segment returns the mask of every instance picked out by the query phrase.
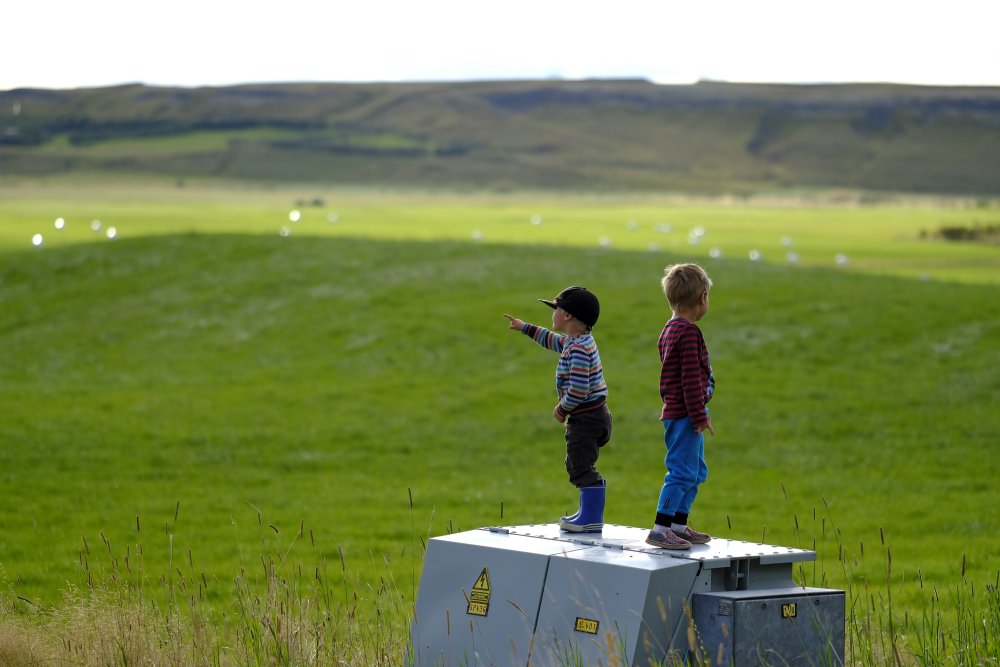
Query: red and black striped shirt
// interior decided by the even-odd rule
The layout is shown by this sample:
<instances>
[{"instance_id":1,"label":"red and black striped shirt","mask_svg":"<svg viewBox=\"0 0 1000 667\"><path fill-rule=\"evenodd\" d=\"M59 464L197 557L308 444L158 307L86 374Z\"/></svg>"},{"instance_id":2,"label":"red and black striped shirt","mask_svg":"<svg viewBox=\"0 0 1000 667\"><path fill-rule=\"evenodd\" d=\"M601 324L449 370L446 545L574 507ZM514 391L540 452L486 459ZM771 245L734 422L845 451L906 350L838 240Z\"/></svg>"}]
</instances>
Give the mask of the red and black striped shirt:
<instances>
[{"instance_id":1,"label":"red and black striped shirt","mask_svg":"<svg viewBox=\"0 0 1000 667\"><path fill-rule=\"evenodd\" d=\"M660 392L663 403L660 420L683 418L687 415L696 427L704 427L708 422L706 405L713 395L715 383L707 349L702 332L697 325L682 318L668 320L661 333L658 344L661 361Z\"/></svg>"}]
</instances>

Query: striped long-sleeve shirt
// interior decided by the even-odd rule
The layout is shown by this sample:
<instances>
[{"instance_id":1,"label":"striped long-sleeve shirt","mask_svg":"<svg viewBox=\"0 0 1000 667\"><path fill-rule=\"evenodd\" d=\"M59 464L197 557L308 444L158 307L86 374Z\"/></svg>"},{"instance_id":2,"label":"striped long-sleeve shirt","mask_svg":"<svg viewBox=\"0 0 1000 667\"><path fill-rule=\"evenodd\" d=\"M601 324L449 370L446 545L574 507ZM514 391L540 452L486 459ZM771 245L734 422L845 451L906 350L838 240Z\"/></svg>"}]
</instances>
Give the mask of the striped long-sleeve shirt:
<instances>
[{"instance_id":1,"label":"striped long-sleeve shirt","mask_svg":"<svg viewBox=\"0 0 1000 667\"><path fill-rule=\"evenodd\" d=\"M707 349L702 332L697 325L682 318L673 318L666 323L659 338L658 346L661 360L660 391L663 404L660 420L689 417L695 426L704 427L708 422L706 407L714 392L715 383Z\"/></svg>"},{"instance_id":2,"label":"striped long-sleeve shirt","mask_svg":"<svg viewBox=\"0 0 1000 667\"><path fill-rule=\"evenodd\" d=\"M576 337L556 333L544 328L526 322L521 331L541 346L560 354L556 370L556 387L559 400L559 409L563 416L596 408L605 403L608 395L608 389L604 379L601 361L596 342L591 334L587 333Z\"/></svg>"}]
</instances>

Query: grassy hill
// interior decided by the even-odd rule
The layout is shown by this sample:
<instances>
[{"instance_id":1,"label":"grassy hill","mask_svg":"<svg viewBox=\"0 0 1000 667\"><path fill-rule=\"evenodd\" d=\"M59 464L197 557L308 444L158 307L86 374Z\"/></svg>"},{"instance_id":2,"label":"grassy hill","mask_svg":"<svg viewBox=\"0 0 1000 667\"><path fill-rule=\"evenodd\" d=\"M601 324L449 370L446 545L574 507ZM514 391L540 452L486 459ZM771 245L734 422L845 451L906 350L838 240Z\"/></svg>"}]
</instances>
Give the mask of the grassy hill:
<instances>
[{"instance_id":1,"label":"grassy hill","mask_svg":"<svg viewBox=\"0 0 1000 667\"><path fill-rule=\"evenodd\" d=\"M80 664L271 664L263 658L225 661L284 622L287 635L273 632L277 655L286 657L303 607L314 631L297 635L304 642L333 637L321 660L275 660L303 665L344 662L343 637L381 654L390 628L402 640L418 584L425 537L485 525L547 522L573 508L574 492L564 477L561 428L550 418L553 358L505 326L502 311L542 321L550 312L534 300L574 281L593 287L604 303L597 333L612 395L616 435L599 462L609 481L608 522L646 526L663 474L655 340L667 311L657 283L665 264L684 258L705 261L714 280L712 310L703 322L719 385L712 409L717 435L709 440L711 476L699 495L695 525L716 535L816 549L819 562L795 570L800 582L849 588L851 633L880 641L865 621L896 617L891 642L862 664L884 664L898 637L904 659L971 645L952 620L965 612L996 655L998 492L990 472L998 466L998 327L995 247L915 239L921 216L971 216L975 211L905 211L879 208L826 211L599 206L599 199L532 201L491 195L475 206L464 197L363 195L370 202L332 201L289 223L287 193L244 188L231 192L89 193L90 200L52 188L23 201L0 199L0 536L0 664L10 643L36 648L34 627L49 628L53 654ZM868 273L934 256L972 263L987 278L974 284ZM803 253L829 257L849 246L851 267L746 260L739 244L772 237L776 253L785 233ZM213 645L225 660L132 659L142 637L156 656L185 641L191 653ZM696 224L727 253L713 260L685 237ZM87 597L90 583L111 580L110 604ZM116 651L112 658L82 659L86 643ZM126 614L133 599L170 619ZM34 248L29 241L42 222L46 242ZM8 664L40 664L57 660L14 658ZM657 229L664 218L678 228L668 235ZM387 658L345 664L400 664Z\"/></svg>"},{"instance_id":2,"label":"grassy hill","mask_svg":"<svg viewBox=\"0 0 1000 667\"><path fill-rule=\"evenodd\" d=\"M515 244L242 234L234 218L231 233L151 235L0 253L0 425L0 519L0 562L16 591L29 598L52 599L60 585L77 580L82 536L94 547L105 535L117 557L141 537L149 569L165 568L167 533L215 594L227 597L227 577L240 566L244 546L258 543L257 510L289 540L304 520L322 555L364 563L370 554L406 554L414 539L406 492L413 490L417 532L476 527L498 521L502 501L506 524L548 522L575 502L562 465L560 428L548 417L554 359L507 329L501 312L543 321L548 314L533 300L574 281L591 286L605 301L598 335L613 395L617 437L600 462L613 485L607 520L630 525L647 524L662 476L654 343L666 311L657 281L665 264L681 256L659 252ZM996 339L995 286L905 279L722 259L712 262L713 310L704 322L720 387L713 409L718 434L711 442L712 479L699 497L698 524L716 534L809 547L813 537L836 578L837 541L875 544L883 527L892 541L898 572L946 584L967 554L969 577L993 577L996 556L997 490L983 472L996 466ZM962 537L951 549L927 551L927 525L948 525ZM399 576L414 574L405 556Z\"/></svg>"},{"instance_id":3,"label":"grassy hill","mask_svg":"<svg viewBox=\"0 0 1000 667\"><path fill-rule=\"evenodd\" d=\"M205 177L269 181L502 189L531 187L573 190L733 192L813 188L842 188L991 196L1000 191L1000 88L950 88L885 85L758 85L705 82L694 85L656 85L642 80L375 84L281 84L187 89L130 85L98 89L58 90L19 89L0 92L0 177L96 172L115 175L145 173L178 180Z\"/></svg>"}]
</instances>

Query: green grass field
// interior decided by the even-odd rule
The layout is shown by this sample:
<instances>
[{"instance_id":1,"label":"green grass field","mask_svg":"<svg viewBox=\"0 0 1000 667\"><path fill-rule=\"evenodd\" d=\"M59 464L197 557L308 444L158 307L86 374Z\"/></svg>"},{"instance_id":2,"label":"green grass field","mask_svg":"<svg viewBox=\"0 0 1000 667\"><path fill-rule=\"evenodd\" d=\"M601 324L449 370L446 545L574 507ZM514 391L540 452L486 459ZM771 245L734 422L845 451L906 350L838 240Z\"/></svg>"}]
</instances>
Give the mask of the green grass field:
<instances>
[{"instance_id":1,"label":"green grass field","mask_svg":"<svg viewBox=\"0 0 1000 667\"><path fill-rule=\"evenodd\" d=\"M812 583L843 587L846 578L884 580L888 550L892 553L891 597L901 609L918 614L928 588L995 582L1000 554L1000 495L994 481L1000 425L1000 247L920 240L920 230L991 219L996 209L909 207L772 207L545 196L467 196L394 193L128 188L103 191L41 185L0 194L0 575L15 594L35 605L57 605L63 590L86 585L87 571L140 558L150 576L187 576L223 607L233 596L233 577L268 553L340 563L375 585L388 573L410 602L419 582L422 537L487 525L550 522L574 506L575 493L564 478L561 428L551 420L553 357L507 329L503 311L544 324L550 313L536 301L571 283L585 284L602 297L602 318L595 332L606 368L616 431L598 466L609 479L607 522L643 526L651 522L663 472L655 342L668 310L657 285L666 263L702 261L713 278L712 310L703 323L718 382L708 454L711 473L695 505L692 522L715 535L817 549L820 561L800 574ZM688 243L691 229L706 229L698 245Z\"/></svg>"},{"instance_id":2,"label":"green grass field","mask_svg":"<svg viewBox=\"0 0 1000 667\"><path fill-rule=\"evenodd\" d=\"M1000 224L1000 208L977 206L973 200L909 197L867 197L846 193L802 193L798 196L746 198L707 198L528 193L503 195L365 190L330 190L309 186L252 187L243 183L224 188L197 182L185 187L150 186L147 179L109 188L100 178L91 182L85 179L13 183L0 191L2 222L0 248L30 248L33 235L41 234L46 247L101 239L112 226L121 238L186 232L276 234L317 237L357 236L374 239L447 240L664 252L703 260L713 255L738 261L747 260L753 250L767 263L787 265L792 253L797 267L846 268L867 273L974 283L1000 284L1000 252L995 245L937 242L923 238L946 226ZM57 217L66 220L62 232L53 227ZM100 233L90 230L94 219L102 222ZM289 219L292 210L300 213L297 223ZM858 205L866 199L878 202L873 206ZM846 258L846 265L837 264L837 256Z\"/></svg>"}]
</instances>

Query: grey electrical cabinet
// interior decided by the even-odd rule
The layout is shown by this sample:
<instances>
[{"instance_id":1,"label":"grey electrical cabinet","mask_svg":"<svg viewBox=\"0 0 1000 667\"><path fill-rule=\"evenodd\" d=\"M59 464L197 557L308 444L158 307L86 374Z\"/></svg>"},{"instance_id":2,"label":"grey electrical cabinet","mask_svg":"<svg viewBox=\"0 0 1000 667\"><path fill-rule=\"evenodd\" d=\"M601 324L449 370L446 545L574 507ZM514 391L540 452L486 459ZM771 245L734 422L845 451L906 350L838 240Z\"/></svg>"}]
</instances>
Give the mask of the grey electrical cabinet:
<instances>
[{"instance_id":1,"label":"grey electrical cabinet","mask_svg":"<svg viewBox=\"0 0 1000 667\"><path fill-rule=\"evenodd\" d=\"M685 660L693 653L727 665L793 664L807 658L802 664L843 664L844 596L842 591L797 587L792 580L792 564L816 559L813 551L721 539L683 551L667 551L644 544L646 530L606 524L602 534L576 534L561 532L556 524L477 529L429 540L411 633L411 662L415 667L593 665L646 665Z\"/></svg>"},{"instance_id":2,"label":"grey electrical cabinet","mask_svg":"<svg viewBox=\"0 0 1000 667\"><path fill-rule=\"evenodd\" d=\"M807 588L798 589L754 590L697 594L692 599L693 619L698 632L701 650L712 665L842 665L845 636L845 594L841 591Z\"/></svg>"},{"instance_id":3,"label":"grey electrical cabinet","mask_svg":"<svg viewBox=\"0 0 1000 667\"><path fill-rule=\"evenodd\" d=\"M526 665L530 652L543 588L551 556L581 548L570 544L484 530L472 531L429 539L411 636L416 666Z\"/></svg>"}]
</instances>

